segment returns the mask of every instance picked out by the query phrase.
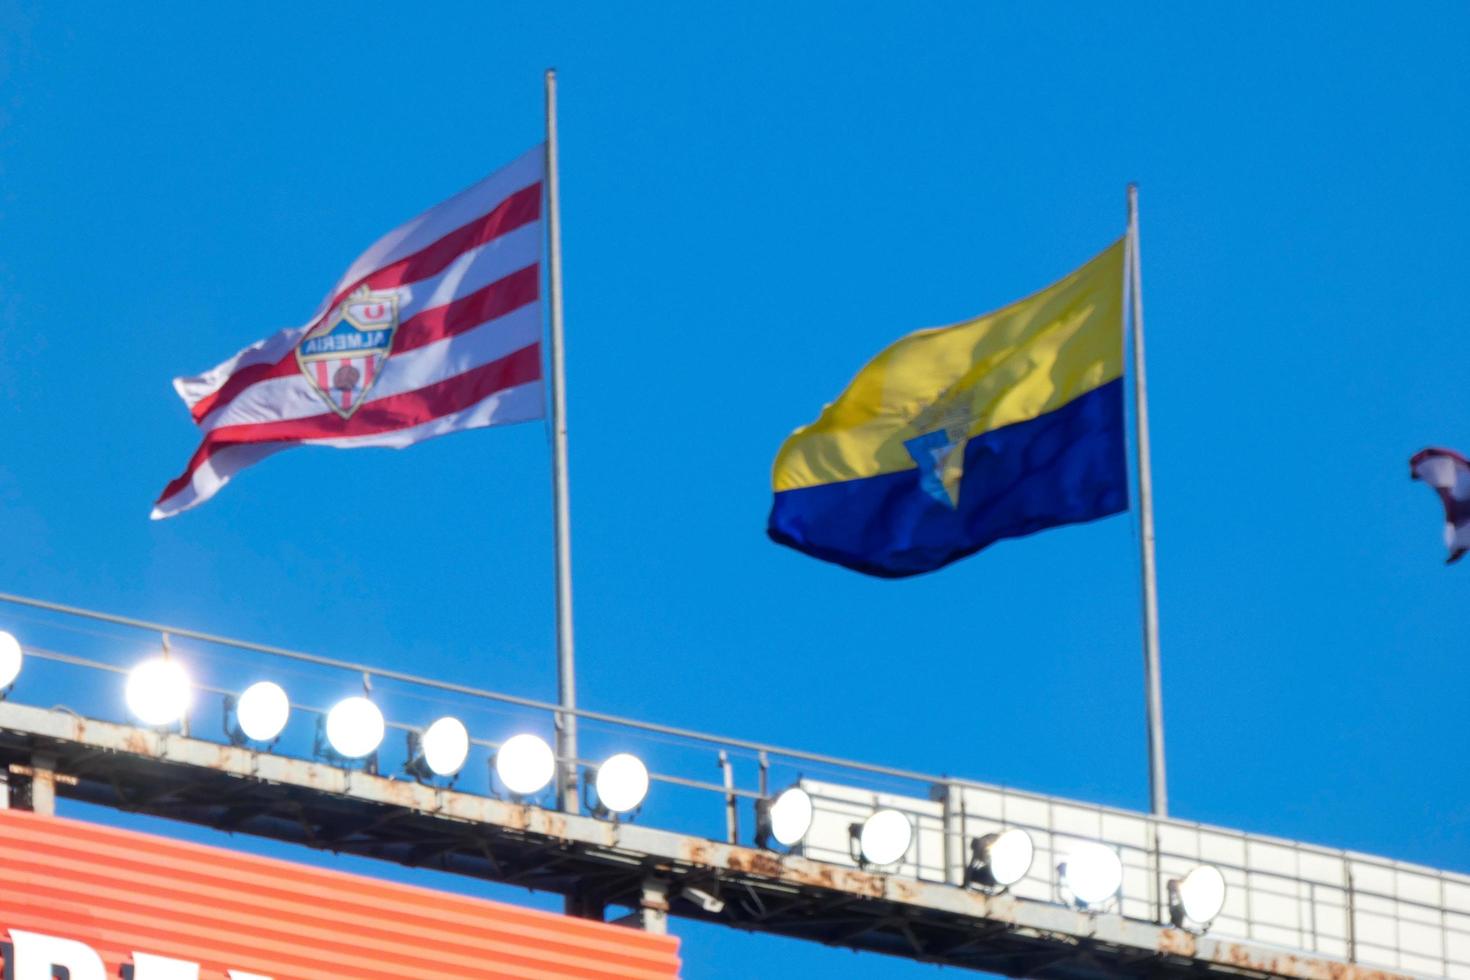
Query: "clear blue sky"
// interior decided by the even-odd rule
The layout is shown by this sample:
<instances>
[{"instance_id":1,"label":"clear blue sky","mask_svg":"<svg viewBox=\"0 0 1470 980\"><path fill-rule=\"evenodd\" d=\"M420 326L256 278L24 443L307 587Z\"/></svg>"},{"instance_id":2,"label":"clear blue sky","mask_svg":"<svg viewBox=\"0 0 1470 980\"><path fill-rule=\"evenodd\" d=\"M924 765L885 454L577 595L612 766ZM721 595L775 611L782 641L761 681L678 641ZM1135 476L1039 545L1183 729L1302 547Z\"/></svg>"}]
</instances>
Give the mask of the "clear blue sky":
<instances>
[{"instance_id":1,"label":"clear blue sky","mask_svg":"<svg viewBox=\"0 0 1470 980\"><path fill-rule=\"evenodd\" d=\"M588 707L1140 809L1146 802L1134 521L1126 516L1002 544L937 574L900 582L872 580L771 545L763 536L772 454L879 348L904 332L989 310L1057 278L1123 232L1125 182L1141 182L1172 810L1188 818L1470 871L1464 616L1470 566L1443 568L1438 503L1407 477L1407 456L1431 442L1470 450L1470 389L1464 371L1470 9L1461 3L1299 5L843 4L664 5L48 5L0 0L0 588L551 698L555 690L546 432L536 425L445 438L404 452L297 450L253 468L201 509L163 524L146 520L150 501L193 451L197 436L169 384L308 314L348 262L377 236L541 140L541 69L561 69L569 392L581 696ZM796 975L921 976L934 968L679 923L690 978Z\"/></svg>"}]
</instances>

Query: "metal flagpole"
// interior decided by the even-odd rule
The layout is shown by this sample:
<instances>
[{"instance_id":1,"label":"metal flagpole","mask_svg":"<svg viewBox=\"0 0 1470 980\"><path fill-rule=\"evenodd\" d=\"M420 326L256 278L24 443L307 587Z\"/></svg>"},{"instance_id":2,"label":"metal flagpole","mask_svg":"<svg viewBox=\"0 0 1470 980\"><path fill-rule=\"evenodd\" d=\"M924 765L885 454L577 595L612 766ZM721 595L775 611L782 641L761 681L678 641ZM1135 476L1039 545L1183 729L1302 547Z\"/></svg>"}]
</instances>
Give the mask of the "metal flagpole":
<instances>
[{"instance_id":1,"label":"metal flagpole","mask_svg":"<svg viewBox=\"0 0 1470 980\"><path fill-rule=\"evenodd\" d=\"M1158 611L1155 554L1155 542L1145 362L1137 184L1128 184L1128 214L1127 271L1131 308L1136 438L1141 533L1140 538L1143 602L1147 734L1149 763L1151 811L1156 816L1167 816L1167 795L1160 668Z\"/></svg>"},{"instance_id":2,"label":"metal flagpole","mask_svg":"<svg viewBox=\"0 0 1470 980\"><path fill-rule=\"evenodd\" d=\"M552 457L554 512L556 604L559 705L565 710L557 715L557 806L567 812L578 807L577 780L577 731L574 657L565 386L559 202L556 82L555 69L548 69L545 74L547 224L549 262L551 410Z\"/></svg>"}]
</instances>

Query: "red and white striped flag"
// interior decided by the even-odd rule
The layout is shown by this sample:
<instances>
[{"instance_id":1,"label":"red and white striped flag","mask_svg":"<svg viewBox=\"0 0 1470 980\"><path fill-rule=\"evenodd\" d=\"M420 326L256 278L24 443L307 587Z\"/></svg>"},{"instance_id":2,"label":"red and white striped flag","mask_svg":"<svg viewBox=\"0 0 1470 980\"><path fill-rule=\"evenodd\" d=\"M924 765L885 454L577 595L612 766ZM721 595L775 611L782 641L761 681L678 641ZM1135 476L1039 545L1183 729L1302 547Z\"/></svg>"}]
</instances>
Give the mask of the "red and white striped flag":
<instances>
[{"instance_id":1,"label":"red and white striped flag","mask_svg":"<svg viewBox=\"0 0 1470 980\"><path fill-rule=\"evenodd\" d=\"M1447 563L1455 562L1470 549L1470 460L1455 451L1437 448L1427 448L1415 454L1411 459L1411 478L1423 481L1436 490L1444 506L1446 521L1444 535L1446 544L1450 551Z\"/></svg>"},{"instance_id":2,"label":"red and white striped flag","mask_svg":"<svg viewBox=\"0 0 1470 980\"><path fill-rule=\"evenodd\" d=\"M544 148L540 145L505 168L384 236L353 263L308 322L256 343L207 373L173 381L205 437L183 473L165 488L151 513L155 519L171 516L209 499L236 473L278 451L300 445L404 447L449 432L543 418L540 291Z\"/></svg>"}]
</instances>

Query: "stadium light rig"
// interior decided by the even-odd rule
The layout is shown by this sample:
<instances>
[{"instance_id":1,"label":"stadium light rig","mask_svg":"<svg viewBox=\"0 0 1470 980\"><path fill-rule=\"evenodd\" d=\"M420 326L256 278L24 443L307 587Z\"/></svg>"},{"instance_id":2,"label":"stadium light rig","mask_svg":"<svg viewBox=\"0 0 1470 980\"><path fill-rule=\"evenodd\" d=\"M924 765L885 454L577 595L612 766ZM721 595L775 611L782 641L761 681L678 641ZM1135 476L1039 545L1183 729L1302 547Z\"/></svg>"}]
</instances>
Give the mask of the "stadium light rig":
<instances>
[{"instance_id":1,"label":"stadium light rig","mask_svg":"<svg viewBox=\"0 0 1470 980\"><path fill-rule=\"evenodd\" d=\"M344 768L359 763L374 773L387 725L382 710L365 694L370 690L364 677L364 694L343 698L318 719L315 753ZM165 641L163 652L137 664L127 672L124 697L128 709L145 727L166 728L186 722L194 690L186 667L172 656ZM1096 841L1077 838L1065 843L1055 874L1060 900L1086 912L1098 913L1121 894L1125 869L1117 849ZM224 699L224 729L232 744L274 748L292 715L289 696L279 684L264 679ZM590 768L583 784L586 809L598 818L620 820L642 808L651 786L651 775L641 759L621 751ZM1035 857L1035 842L1024 829L1011 827L971 839L971 858L965 870L965 884L1000 893L1031 873ZM519 803L543 792L555 779L556 757L549 743L537 735L519 732L502 743L489 759L492 793L497 785ZM908 857L916 835L912 820L899 810L884 807L849 827L851 857L861 866L893 871ZM418 777L455 779L467 762L473 741L461 720L445 715L422 731L410 729L407 770ZM1167 883L1169 916L1175 927L1205 933L1223 910L1228 890L1223 872L1213 865L1201 864ZM757 847L793 851L808 837L815 818L815 803L808 790L796 785L755 801ZM9 693L24 667L24 648L11 632L0 630L0 699ZM719 898L692 891L684 897L712 911Z\"/></svg>"},{"instance_id":2,"label":"stadium light rig","mask_svg":"<svg viewBox=\"0 0 1470 980\"><path fill-rule=\"evenodd\" d=\"M253 742L269 747L274 745L281 735L290 717L290 703L285 691L273 681L261 681L250 685L240 696L226 695L224 700L225 714L224 724L226 733L232 744L240 746Z\"/></svg>"},{"instance_id":3,"label":"stadium light rig","mask_svg":"<svg viewBox=\"0 0 1470 980\"><path fill-rule=\"evenodd\" d=\"M1018 828L1012 828L972 839L972 857L967 870L967 882L978 884L985 889L1004 890L1024 878L1031 868L1035 852L1034 843L1027 832Z\"/></svg>"},{"instance_id":4,"label":"stadium light rig","mask_svg":"<svg viewBox=\"0 0 1470 980\"><path fill-rule=\"evenodd\" d=\"M137 664L128 675L124 695L128 708L144 725L155 728L168 727L182 722L187 714L192 698L192 686L187 673L180 663L166 653Z\"/></svg>"},{"instance_id":5,"label":"stadium light rig","mask_svg":"<svg viewBox=\"0 0 1470 980\"><path fill-rule=\"evenodd\" d=\"M810 794L798 786L792 786L772 797L756 800L756 842L759 847L769 849L771 840L790 851L803 841L810 829L814 818L814 805Z\"/></svg>"},{"instance_id":6,"label":"stadium light rig","mask_svg":"<svg viewBox=\"0 0 1470 980\"><path fill-rule=\"evenodd\" d=\"M370 678L363 675L364 694L344 697L317 718L313 755L345 769L360 766L372 773L378 772L378 754L386 735L387 722L379 706L370 697ZM142 660L127 671L123 694L128 712L143 726L159 729L186 724L195 688L184 665L171 654L166 633L161 654ZM280 740L291 717L292 707L288 693L276 681L254 681L241 694L222 694L222 728L229 744L271 752ZM490 760L491 781L519 803L529 800L552 784L557 760L549 743L537 735L519 732L500 745ZM647 765L631 753L616 753L591 770L582 786L595 797L584 803L593 816L620 819L641 809L652 785ZM410 729L407 771L422 778L456 778L467 762L473 742L464 722L445 715L421 731ZM777 801L774 837L786 847L800 839L810 826L813 804L805 792L794 788ZM9 694L24 665L24 649L14 634L0 629L0 700Z\"/></svg>"},{"instance_id":7,"label":"stadium light rig","mask_svg":"<svg viewBox=\"0 0 1470 980\"><path fill-rule=\"evenodd\" d=\"M457 776L467 760L470 748L469 733L462 722L450 715L435 720L423 733L413 730L408 733L409 759L406 768L410 773L423 778L435 776L452 779Z\"/></svg>"},{"instance_id":8,"label":"stadium light rig","mask_svg":"<svg viewBox=\"0 0 1470 980\"><path fill-rule=\"evenodd\" d=\"M619 818L634 812L641 806L649 790L650 778L645 764L635 756L628 753L617 753L608 758L596 768L591 782L595 791L596 801L594 806L590 807L595 815Z\"/></svg>"},{"instance_id":9,"label":"stadium light rig","mask_svg":"<svg viewBox=\"0 0 1470 980\"><path fill-rule=\"evenodd\" d=\"M376 753L384 738L386 726L382 712L369 698L358 695L345 698L337 702L319 722L316 749L316 753L344 764L362 761L369 771L376 772Z\"/></svg>"},{"instance_id":10,"label":"stadium light rig","mask_svg":"<svg viewBox=\"0 0 1470 980\"><path fill-rule=\"evenodd\" d=\"M1176 926L1193 932L1204 933L1210 925L1223 909L1226 895L1226 885L1223 874L1218 868L1210 865L1198 865L1181 879L1171 879L1168 883L1169 902L1171 919Z\"/></svg>"},{"instance_id":11,"label":"stadium light rig","mask_svg":"<svg viewBox=\"0 0 1470 980\"><path fill-rule=\"evenodd\" d=\"M539 794L551 783L555 773L556 761L550 745L538 736L522 732L506 740L495 753L491 763L491 770L498 783L517 801Z\"/></svg>"},{"instance_id":12,"label":"stadium light rig","mask_svg":"<svg viewBox=\"0 0 1470 980\"><path fill-rule=\"evenodd\" d=\"M1113 899L1122 888L1123 866L1118 853L1110 847L1097 842L1077 840L1070 843L1064 857L1058 866L1058 885L1069 902L1084 911L1096 911Z\"/></svg>"},{"instance_id":13,"label":"stadium light rig","mask_svg":"<svg viewBox=\"0 0 1470 980\"><path fill-rule=\"evenodd\" d=\"M850 849L855 847L857 852L852 855L860 865L884 867L896 865L906 856L913 840L913 826L905 815L895 809L878 809L863 822L850 825Z\"/></svg>"}]
</instances>

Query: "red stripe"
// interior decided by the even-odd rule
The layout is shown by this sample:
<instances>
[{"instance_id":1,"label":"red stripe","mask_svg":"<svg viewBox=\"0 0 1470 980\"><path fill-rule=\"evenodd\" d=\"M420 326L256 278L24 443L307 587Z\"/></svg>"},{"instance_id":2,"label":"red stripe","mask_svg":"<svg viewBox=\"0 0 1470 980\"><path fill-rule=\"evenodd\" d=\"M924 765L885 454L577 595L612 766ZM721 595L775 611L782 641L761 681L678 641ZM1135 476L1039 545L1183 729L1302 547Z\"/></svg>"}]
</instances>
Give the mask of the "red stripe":
<instances>
[{"instance_id":1,"label":"red stripe","mask_svg":"<svg viewBox=\"0 0 1470 980\"><path fill-rule=\"evenodd\" d=\"M540 219L541 185L540 181L513 193L488 213L447 234L419 251L371 273L362 279L343 288L329 306L329 310L349 294L364 284L375 290L388 289L436 275L462 253Z\"/></svg>"},{"instance_id":2,"label":"red stripe","mask_svg":"<svg viewBox=\"0 0 1470 980\"><path fill-rule=\"evenodd\" d=\"M195 471L218 451L234 445L376 435L422 424L467 408L500 391L541 378L541 362L538 342L454 377L419 389L365 403L350 419L329 413L299 419L225 426L208 433L183 473L167 486L158 500L160 504L188 486Z\"/></svg>"},{"instance_id":3,"label":"red stripe","mask_svg":"<svg viewBox=\"0 0 1470 980\"><path fill-rule=\"evenodd\" d=\"M539 297L539 263L526 267L484 287L444 305L421 311L401 324L393 342L393 354L399 354L465 332L479 325L537 301Z\"/></svg>"},{"instance_id":4,"label":"red stripe","mask_svg":"<svg viewBox=\"0 0 1470 980\"><path fill-rule=\"evenodd\" d=\"M391 354L402 353L460 333L539 299L539 262L521 269L474 292L441 306L421 311L401 324L394 338ZM249 365L232 374L218 390L195 403L190 412L197 423L232 400L251 385L274 378L290 376L298 370L294 350L276 362Z\"/></svg>"}]
</instances>

